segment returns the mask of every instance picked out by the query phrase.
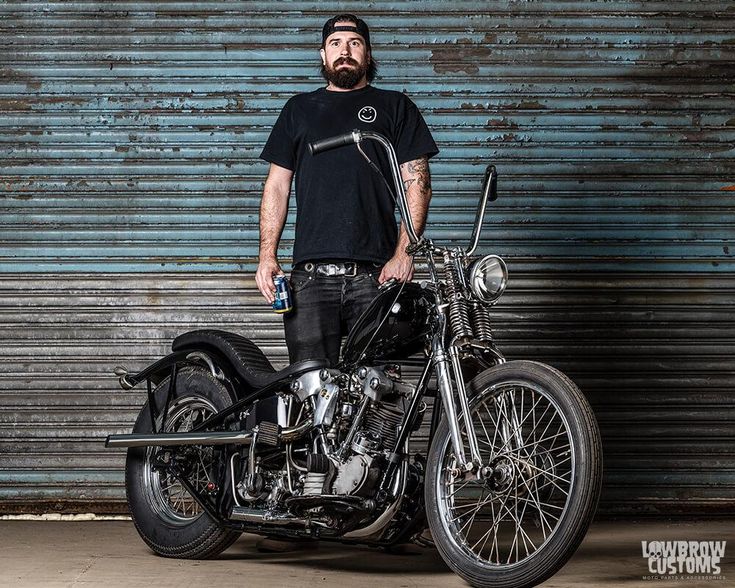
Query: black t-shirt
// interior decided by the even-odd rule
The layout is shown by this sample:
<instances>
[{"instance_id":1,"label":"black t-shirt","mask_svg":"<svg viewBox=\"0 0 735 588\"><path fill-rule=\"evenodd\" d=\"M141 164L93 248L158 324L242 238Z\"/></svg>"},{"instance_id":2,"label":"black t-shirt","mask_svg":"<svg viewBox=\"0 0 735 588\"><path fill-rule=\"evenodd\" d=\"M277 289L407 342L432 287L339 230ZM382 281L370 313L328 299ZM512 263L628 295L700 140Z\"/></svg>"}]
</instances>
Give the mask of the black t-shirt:
<instances>
[{"instance_id":1,"label":"black t-shirt","mask_svg":"<svg viewBox=\"0 0 735 588\"><path fill-rule=\"evenodd\" d=\"M402 93L367 86L357 90L342 92L329 91L324 88L295 96L288 100L274 126L260 158L295 172L295 192L297 209L293 257L295 263L307 260L330 259L346 259L384 263L394 255L397 239L397 227L394 214L395 202L380 177L368 164L353 144L311 156L308 151L307 143L356 130L373 130L386 136L394 146L399 164L425 156L431 157L439 151L418 108ZM360 146L380 168L392 188L393 183L389 165L381 146L373 141L364 141Z\"/></svg>"}]
</instances>

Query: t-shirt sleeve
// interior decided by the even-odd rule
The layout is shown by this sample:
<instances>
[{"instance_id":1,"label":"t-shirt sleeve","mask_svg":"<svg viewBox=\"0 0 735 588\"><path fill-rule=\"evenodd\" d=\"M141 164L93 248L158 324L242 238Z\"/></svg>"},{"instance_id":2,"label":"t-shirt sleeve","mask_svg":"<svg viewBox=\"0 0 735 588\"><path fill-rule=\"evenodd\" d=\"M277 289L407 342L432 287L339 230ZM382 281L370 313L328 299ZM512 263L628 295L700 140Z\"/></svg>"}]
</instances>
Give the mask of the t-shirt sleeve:
<instances>
[{"instance_id":1,"label":"t-shirt sleeve","mask_svg":"<svg viewBox=\"0 0 735 588\"><path fill-rule=\"evenodd\" d=\"M398 129L398 135L396 139L396 152L399 165L400 164L417 159L423 156L430 158L437 154L439 150L423 117L418 108L409 98L405 96L401 107L402 115L399 120Z\"/></svg>"},{"instance_id":2,"label":"t-shirt sleeve","mask_svg":"<svg viewBox=\"0 0 735 588\"><path fill-rule=\"evenodd\" d=\"M270 162L293 171L296 165L295 149L292 130L291 119L292 104L289 100L283 108L272 129L269 137L260 155L260 159Z\"/></svg>"}]
</instances>

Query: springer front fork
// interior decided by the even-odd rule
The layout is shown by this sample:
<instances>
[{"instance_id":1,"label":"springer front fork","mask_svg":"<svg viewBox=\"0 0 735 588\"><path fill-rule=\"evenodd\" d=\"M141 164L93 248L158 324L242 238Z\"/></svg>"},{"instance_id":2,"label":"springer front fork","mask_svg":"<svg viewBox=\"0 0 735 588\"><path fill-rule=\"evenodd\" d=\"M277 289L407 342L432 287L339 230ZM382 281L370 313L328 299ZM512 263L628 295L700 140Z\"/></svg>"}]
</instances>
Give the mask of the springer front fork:
<instances>
[{"instance_id":1,"label":"springer front fork","mask_svg":"<svg viewBox=\"0 0 735 588\"><path fill-rule=\"evenodd\" d=\"M455 346L451 346L445 351L441 336L435 336L432 343L432 348L438 388L447 418L453 450L457 460L457 466L466 472L478 472L482 464L477 440L469 411L469 400L461 370L459 351ZM460 418L466 419L465 427L469 449L469 456L467 455L459 426ZM453 375L456 386L456 396L459 402L460 413L455 399L455 395L451 379Z\"/></svg>"}]
</instances>

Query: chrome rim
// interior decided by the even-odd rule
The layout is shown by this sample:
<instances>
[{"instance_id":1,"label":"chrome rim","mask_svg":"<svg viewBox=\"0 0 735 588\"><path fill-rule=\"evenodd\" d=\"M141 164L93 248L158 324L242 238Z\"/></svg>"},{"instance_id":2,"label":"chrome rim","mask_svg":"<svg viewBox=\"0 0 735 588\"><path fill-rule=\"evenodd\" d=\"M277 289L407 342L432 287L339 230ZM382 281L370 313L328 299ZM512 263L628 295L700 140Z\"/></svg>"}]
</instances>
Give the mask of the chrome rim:
<instances>
[{"instance_id":1,"label":"chrome rim","mask_svg":"<svg viewBox=\"0 0 735 588\"><path fill-rule=\"evenodd\" d=\"M555 534L568 506L576 464L576 458L566 418L555 400L539 386L526 382L506 382L489 388L470 403L471 420L477 439L485 475L482 480L459 471L448 435L442 451L443 458L436 488L442 523L447 533L469 557L481 564L494 567L512 567L533 557ZM469 451L464 420L460 425L467 455Z\"/></svg>"},{"instance_id":2,"label":"chrome rim","mask_svg":"<svg viewBox=\"0 0 735 588\"><path fill-rule=\"evenodd\" d=\"M153 458L161 448L149 447L146 453L144 472L144 484L147 498L150 505L157 514L168 523L177 526L186 525L199 518L203 512L201 507L181 484L177 478L165 472L153 468ZM167 432L188 432L218 411L206 398L196 396L188 396L175 400L169 407L165 430ZM206 487L211 481L210 476L213 469L213 447L193 447L196 458L187 477L190 484L198 490L205 491ZM163 418L159 417L157 427L161 425Z\"/></svg>"}]
</instances>

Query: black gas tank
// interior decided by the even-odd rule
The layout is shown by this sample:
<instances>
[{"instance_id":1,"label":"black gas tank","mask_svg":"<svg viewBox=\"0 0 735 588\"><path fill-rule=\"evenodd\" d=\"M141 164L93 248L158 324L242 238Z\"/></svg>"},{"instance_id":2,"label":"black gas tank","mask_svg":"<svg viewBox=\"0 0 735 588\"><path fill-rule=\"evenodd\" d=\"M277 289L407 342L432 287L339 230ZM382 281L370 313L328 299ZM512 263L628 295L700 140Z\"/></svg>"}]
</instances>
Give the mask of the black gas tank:
<instances>
[{"instance_id":1,"label":"black gas tank","mask_svg":"<svg viewBox=\"0 0 735 588\"><path fill-rule=\"evenodd\" d=\"M408 282L404 284L396 283L380 291L370 305L359 318L347 337L342 352L343 361L348 364L356 363L365 351L363 360L368 361L379 359L398 359L407 357L424 349L425 336L430 332L431 310L434 302L433 295L417 284Z\"/></svg>"}]
</instances>

